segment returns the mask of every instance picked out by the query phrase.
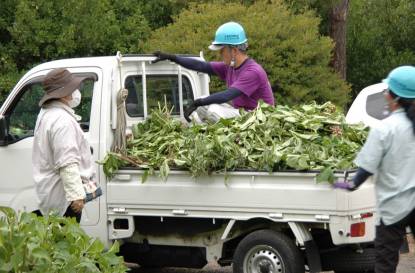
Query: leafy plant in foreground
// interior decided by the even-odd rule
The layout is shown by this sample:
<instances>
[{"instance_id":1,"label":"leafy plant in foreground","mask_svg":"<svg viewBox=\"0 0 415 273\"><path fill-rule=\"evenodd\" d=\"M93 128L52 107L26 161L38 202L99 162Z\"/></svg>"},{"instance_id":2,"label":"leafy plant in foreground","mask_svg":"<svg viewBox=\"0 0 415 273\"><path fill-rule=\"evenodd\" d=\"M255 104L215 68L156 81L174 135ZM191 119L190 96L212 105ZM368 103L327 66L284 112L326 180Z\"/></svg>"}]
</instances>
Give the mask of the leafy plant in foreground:
<instances>
[{"instance_id":1,"label":"leafy plant in foreground","mask_svg":"<svg viewBox=\"0 0 415 273\"><path fill-rule=\"evenodd\" d=\"M34 214L25 212L16 215L13 209L5 207L0 207L0 272L10 272L14 273L27 272L74 272L81 273L98 272L117 273L126 272L122 257L115 256L119 247L116 241L108 251L105 251L103 243L96 239L91 239L80 227L74 219L51 215L47 217L39 217Z\"/></svg>"}]
</instances>

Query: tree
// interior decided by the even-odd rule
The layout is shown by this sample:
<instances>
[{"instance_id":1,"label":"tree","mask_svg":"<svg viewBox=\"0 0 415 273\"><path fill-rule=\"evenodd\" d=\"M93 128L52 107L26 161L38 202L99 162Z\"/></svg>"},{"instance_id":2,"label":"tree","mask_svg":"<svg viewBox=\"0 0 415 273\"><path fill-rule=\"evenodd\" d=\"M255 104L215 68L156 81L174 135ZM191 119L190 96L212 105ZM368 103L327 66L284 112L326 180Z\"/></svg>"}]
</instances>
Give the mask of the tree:
<instances>
[{"instance_id":1,"label":"tree","mask_svg":"<svg viewBox=\"0 0 415 273\"><path fill-rule=\"evenodd\" d=\"M346 51L346 26L349 3L349 0L285 0L295 12L300 13L304 12L304 10L311 9L315 11L320 17L322 21L320 25L320 33L324 35L329 35L333 40L335 45L332 58L331 65L339 74L344 79L346 79L347 62Z\"/></svg>"},{"instance_id":2,"label":"tree","mask_svg":"<svg viewBox=\"0 0 415 273\"><path fill-rule=\"evenodd\" d=\"M0 65L0 106L2 102L2 87L6 87L7 90L16 82L20 75L15 64L13 59L10 55L10 48L7 46L10 42L12 38L10 33L8 30L9 26L14 22L15 15L15 11L18 1L16 0L0 0Z\"/></svg>"},{"instance_id":3,"label":"tree","mask_svg":"<svg viewBox=\"0 0 415 273\"><path fill-rule=\"evenodd\" d=\"M338 4L333 6L330 13L330 37L334 40L335 44L334 52L332 61L332 65L334 69L338 72L343 79L346 79L346 67L347 69L346 60L346 22L349 4L349 0L341 0Z\"/></svg>"},{"instance_id":4,"label":"tree","mask_svg":"<svg viewBox=\"0 0 415 273\"><path fill-rule=\"evenodd\" d=\"M371 84L377 83L384 79L391 70L397 66L410 64L415 66L415 4L413 0L379 0L375 1L351 1L348 29L348 42L347 46L348 54L348 79L353 85L353 91L355 95L363 88Z\"/></svg>"},{"instance_id":5,"label":"tree","mask_svg":"<svg viewBox=\"0 0 415 273\"><path fill-rule=\"evenodd\" d=\"M1 6L0 13L0 42L1 40L0 46L10 41L11 38L9 33L7 29L13 22L14 20L14 12L17 4L17 0L0 0L0 8Z\"/></svg>"},{"instance_id":6,"label":"tree","mask_svg":"<svg viewBox=\"0 0 415 273\"><path fill-rule=\"evenodd\" d=\"M243 5L232 3L219 3L195 4L191 5L189 10L185 10L175 18L173 23L154 32L148 41L143 44L143 48L148 52L163 50L178 53L188 53L197 54L202 50L209 61L216 57L216 53L205 50L212 40L217 27L223 23L232 20L240 22L245 28L247 32L250 46L248 53L264 67L273 86L280 86L279 90L274 90L278 103L288 103L293 104L316 100L320 102L332 101L339 105L344 105L348 99L349 87L329 66L333 44L330 38L321 36L318 30L320 20L316 17L314 12L308 10L301 14L294 15L281 0L257 1L251 5ZM214 81L213 90L224 88Z\"/></svg>"},{"instance_id":7,"label":"tree","mask_svg":"<svg viewBox=\"0 0 415 273\"><path fill-rule=\"evenodd\" d=\"M146 22L138 9L129 10L131 3L126 5L126 1L116 2L112 6L109 1L93 0L86 1L70 0L58 0L54 1L40 0L34 1L22 0L17 7L15 21L10 30L13 39L14 51L14 57L19 68L23 67L28 63L42 62L56 58L110 54L115 54L116 49L127 51L137 49L138 35L131 39L131 34L135 32L145 32Z\"/></svg>"},{"instance_id":8,"label":"tree","mask_svg":"<svg viewBox=\"0 0 415 273\"><path fill-rule=\"evenodd\" d=\"M179 14L183 10L188 8L191 4L198 3L231 3L229 2L249 5L256 1L254 0L154 0L150 1L146 0L136 0L149 24L152 29L156 29L167 25L173 22L173 18Z\"/></svg>"},{"instance_id":9,"label":"tree","mask_svg":"<svg viewBox=\"0 0 415 273\"><path fill-rule=\"evenodd\" d=\"M150 32L150 28L139 7L131 0L118 1L106 0L23 0L17 1L3 0L16 4L8 6L7 12L1 9L0 30L1 48L0 57L0 101L22 73L36 64L56 59L63 58L108 55L114 55L118 49L124 52L140 52L139 40L146 39Z\"/></svg>"}]
</instances>

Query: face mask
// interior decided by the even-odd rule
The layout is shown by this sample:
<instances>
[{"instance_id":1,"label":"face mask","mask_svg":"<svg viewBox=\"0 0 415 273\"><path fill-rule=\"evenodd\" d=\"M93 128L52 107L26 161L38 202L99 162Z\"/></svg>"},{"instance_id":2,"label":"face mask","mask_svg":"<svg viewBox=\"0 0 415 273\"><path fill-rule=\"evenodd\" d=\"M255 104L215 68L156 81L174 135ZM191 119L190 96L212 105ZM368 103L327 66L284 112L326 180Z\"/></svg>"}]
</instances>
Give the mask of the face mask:
<instances>
[{"instance_id":1,"label":"face mask","mask_svg":"<svg viewBox=\"0 0 415 273\"><path fill-rule=\"evenodd\" d=\"M231 56L230 66L233 67L235 66L235 57L234 55L231 47L229 47L229 52Z\"/></svg>"},{"instance_id":2,"label":"face mask","mask_svg":"<svg viewBox=\"0 0 415 273\"><path fill-rule=\"evenodd\" d=\"M81 94L79 90L77 88L72 94L72 100L68 101L68 103L71 108L75 108L76 107L80 104L81 98Z\"/></svg>"},{"instance_id":3,"label":"face mask","mask_svg":"<svg viewBox=\"0 0 415 273\"><path fill-rule=\"evenodd\" d=\"M231 68L232 67L236 66L235 65L235 60L233 56L230 63Z\"/></svg>"}]
</instances>

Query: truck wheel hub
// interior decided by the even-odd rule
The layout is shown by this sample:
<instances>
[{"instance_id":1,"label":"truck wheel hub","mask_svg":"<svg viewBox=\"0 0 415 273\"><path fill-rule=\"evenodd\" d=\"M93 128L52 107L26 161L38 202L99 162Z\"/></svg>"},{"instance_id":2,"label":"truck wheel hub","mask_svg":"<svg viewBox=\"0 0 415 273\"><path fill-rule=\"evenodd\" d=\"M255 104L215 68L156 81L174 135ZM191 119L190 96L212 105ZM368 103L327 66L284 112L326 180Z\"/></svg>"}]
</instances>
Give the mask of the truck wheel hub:
<instances>
[{"instance_id":1,"label":"truck wheel hub","mask_svg":"<svg viewBox=\"0 0 415 273\"><path fill-rule=\"evenodd\" d=\"M259 245L254 247L249 251L245 257L244 266L244 273L281 273L285 272L283 264L281 260L280 256L276 250L269 246L265 245Z\"/></svg>"}]
</instances>

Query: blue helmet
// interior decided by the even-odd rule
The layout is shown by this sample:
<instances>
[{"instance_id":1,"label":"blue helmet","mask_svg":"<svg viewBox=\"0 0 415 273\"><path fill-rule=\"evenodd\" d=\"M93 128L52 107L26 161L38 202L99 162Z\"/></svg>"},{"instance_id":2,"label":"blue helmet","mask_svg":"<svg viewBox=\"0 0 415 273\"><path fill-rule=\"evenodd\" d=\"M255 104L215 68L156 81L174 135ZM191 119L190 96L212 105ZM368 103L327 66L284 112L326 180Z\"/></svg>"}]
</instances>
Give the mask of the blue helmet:
<instances>
[{"instance_id":1,"label":"blue helmet","mask_svg":"<svg viewBox=\"0 0 415 273\"><path fill-rule=\"evenodd\" d=\"M212 43L209 47L209 49L213 50L217 50L221 49L224 45L230 45L235 46L245 44L247 43L247 38L244 30L242 26L239 24L235 22L229 22L222 25L218 28L216 32L214 41Z\"/></svg>"},{"instance_id":2,"label":"blue helmet","mask_svg":"<svg viewBox=\"0 0 415 273\"><path fill-rule=\"evenodd\" d=\"M388 84L389 89L395 94L400 97L405 98L415 98L415 66L401 66L392 70L389 74L386 79L383 80L384 83Z\"/></svg>"}]
</instances>

